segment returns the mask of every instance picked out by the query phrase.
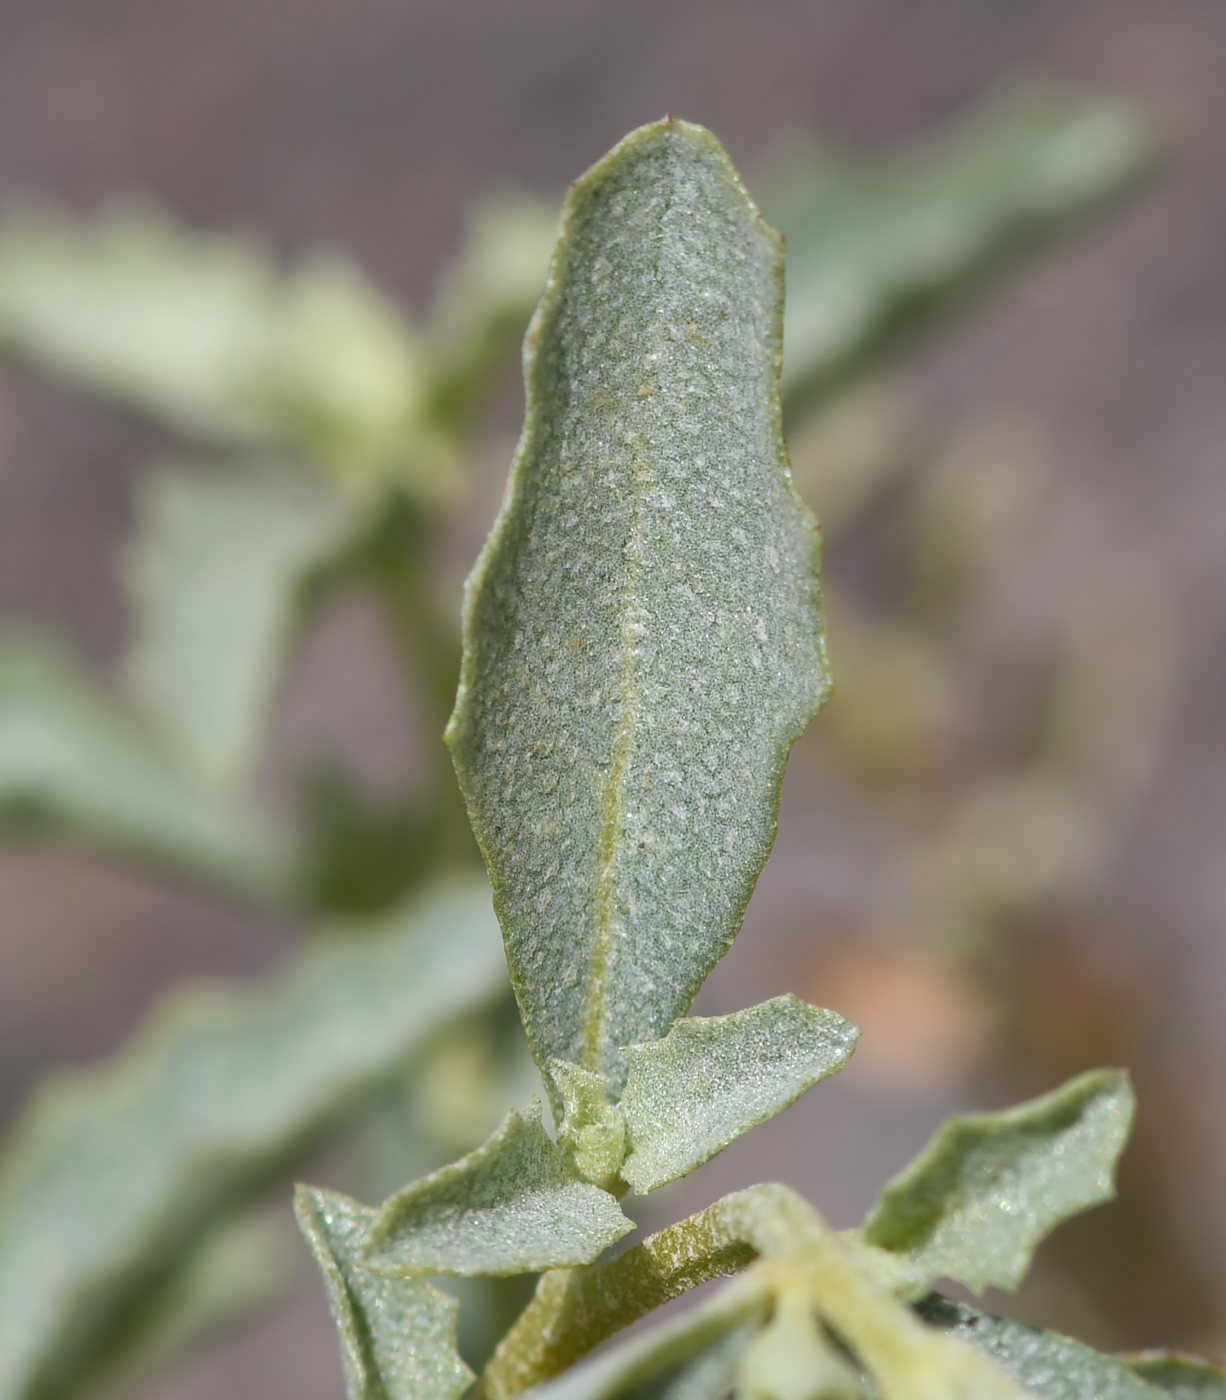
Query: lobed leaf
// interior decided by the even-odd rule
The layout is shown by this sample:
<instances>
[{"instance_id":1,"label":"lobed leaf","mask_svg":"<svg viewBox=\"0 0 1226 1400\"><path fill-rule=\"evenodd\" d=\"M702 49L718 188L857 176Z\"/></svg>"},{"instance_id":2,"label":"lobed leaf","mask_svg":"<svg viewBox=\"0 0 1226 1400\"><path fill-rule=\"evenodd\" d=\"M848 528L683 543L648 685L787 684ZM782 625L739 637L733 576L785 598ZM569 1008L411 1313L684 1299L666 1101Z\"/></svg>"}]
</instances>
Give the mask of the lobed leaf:
<instances>
[{"instance_id":1,"label":"lobed leaf","mask_svg":"<svg viewBox=\"0 0 1226 1400\"><path fill-rule=\"evenodd\" d=\"M313 946L293 969L264 988L181 992L167 1001L136 1041L112 1064L68 1076L41 1091L16 1126L0 1176L0 1400L60 1397L211 1221L340 1126L453 1017L490 1002L506 983L488 892L481 882L458 881L437 887L381 922Z\"/></svg>"},{"instance_id":2,"label":"lobed leaf","mask_svg":"<svg viewBox=\"0 0 1226 1400\"><path fill-rule=\"evenodd\" d=\"M953 1278L979 1293L986 1287L1017 1288L1041 1239L1067 1217L1114 1197L1114 1167L1130 1130L1136 1101L1126 1071L1100 1070L1081 1075L1059 1089L1004 1112L956 1116L944 1124L917 1159L885 1187L863 1226L867 1243L907 1256L915 1271L930 1283L941 1277Z\"/></svg>"},{"instance_id":3,"label":"lobed leaf","mask_svg":"<svg viewBox=\"0 0 1226 1400\"><path fill-rule=\"evenodd\" d=\"M287 475L256 470L244 474L176 470L160 472L141 483L137 534L126 553L124 576L138 631L125 667L132 689L171 746L206 786L225 789L249 774L291 637L305 581L339 549L352 519L335 501Z\"/></svg>"},{"instance_id":4,"label":"lobed leaf","mask_svg":"<svg viewBox=\"0 0 1226 1400\"><path fill-rule=\"evenodd\" d=\"M619 1047L664 1035L732 940L771 844L786 753L827 693L815 525L792 487L780 431L778 391L782 247L762 222L721 147L701 128L668 120L634 132L571 188L546 291L525 343L528 412L502 512L469 583L462 682L447 736L492 881L522 1015L539 1064L561 1059L606 1074L617 1091L625 1075Z\"/></svg>"},{"instance_id":5,"label":"lobed leaf","mask_svg":"<svg viewBox=\"0 0 1226 1400\"><path fill-rule=\"evenodd\" d=\"M581 1178L564 1148L551 1141L543 1126L538 1100L523 1117L512 1109L495 1132L477 1150L405 1188L385 1202L369 1232L365 1258L369 1268L402 1275L504 1276L588 1263L635 1227L621 1212L614 1196Z\"/></svg>"},{"instance_id":6,"label":"lobed leaf","mask_svg":"<svg viewBox=\"0 0 1226 1400\"><path fill-rule=\"evenodd\" d=\"M647 1193L696 1169L749 1129L783 1111L817 1082L841 1069L851 1054L858 1031L841 1016L809 1005L790 994L728 1016L679 1020L663 1039L625 1048L629 1072L621 1101L631 1148L620 1172L635 1192Z\"/></svg>"},{"instance_id":7,"label":"lobed leaf","mask_svg":"<svg viewBox=\"0 0 1226 1400\"><path fill-rule=\"evenodd\" d=\"M458 1355L456 1340L457 1301L420 1278L391 1278L370 1272L361 1265L362 1240L376 1212L339 1194L299 1185L295 1194L295 1214L324 1276L330 1309L339 1331L348 1400L458 1400L476 1377Z\"/></svg>"},{"instance_id":8,"label":"lobed leaf","mask_svg":"<svg viewBox=\"0 0 1226 1400\"><path fill-rule=\"evenodd\" d=\"M59 651L46 642L9 633L0 637L0 831L13 835L66 838L91 847L157 865L259 902L281 904L291 899L296 878L285 839L252 810L201 791Z\"/></svg>"},{"instance_id":9,"label":"lobed leaf","mask_svg":"<svg viewBox=\"0 0 1226 1400\"><path fill-rule=\"evenodd\" d=\"M933 310L1038 237L1069 222L1134 181L1152 160L1152 136L1140 116L1116 103L1081 100L1054 92L1024 91L1001 96L909 153L864 161L833 154L794 174L766 211L788 238L788 284L783 387L789 405L832 384L908 321Z\"/></svg>"},{"instance_id":10,"label":"lobed leaf","mask_svg":"<svg viewBox=\"0 0 1226 1400\"><path fill-rule=\"evenodd\" d=\"M11 217L0 229L0 344L87 389L117 398L183 432L229 443L287 447L322 465L337 484L353 489L393 467L427 495L435 491L437 460L407 461L406 437L413 425L422 389L419 352L408 327L354 266L320 257L284 274L260 248L237 237L185 232L160 210L128 205L86 222L48 209Z\"/></svg>"},{"instance_id":11,"label":"lobed leaf","mask_svg":"<svg viewBox=\"0 0 1226 1400\"><path fill-rule=\"evenodd\" d=\"M925 1321L959 1338L993 1360L1013 1378L1043 1400L1156 1400L1170 1393L1145 1382L1123 1363L1062 1335L981 1313L933 1293L917 1307Z\"/></svg>"}]
</instances>

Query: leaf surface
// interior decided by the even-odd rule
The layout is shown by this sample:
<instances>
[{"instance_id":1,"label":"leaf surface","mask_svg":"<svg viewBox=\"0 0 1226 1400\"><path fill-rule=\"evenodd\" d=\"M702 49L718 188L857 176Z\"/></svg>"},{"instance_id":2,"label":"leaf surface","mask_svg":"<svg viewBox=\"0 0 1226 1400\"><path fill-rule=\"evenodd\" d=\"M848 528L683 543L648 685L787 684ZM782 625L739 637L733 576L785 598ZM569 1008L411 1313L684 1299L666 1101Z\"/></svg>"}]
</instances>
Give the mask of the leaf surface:
<instances>
[{"instance_id":1,"label":"leaf surface","mask_svg":"<svg viewBox=\"0 0 1226 1400\"><path fill-rule=\"evenodd\" d=\"M208 786L227 788L248 773L269 711L282 662L290 641L305 578L340 546L350 517L333 499L288 476L259 470L236 473L172 470L158 473L142 482L137 536L126 553L124 574L138 629L126 670L132 688L171 745Z\"/></svg>"},{"instance_id":2,"label":"leaf surface","mask_svg":"<svg viewBox=\"0 0 1226 1400\"><path fill-rule=\"evenodd\" d=\"M60 652L48 643L11 633L0 637L0 830L10 835L66 838L88 846L160 866L260 902L282 904L292 897L294 877L288 848L282 836L254 811L202 792Z\"/></svg>"},{"instance_id":3,"label":"leaf surface","mask_svg":"<svg viewBox=\"0 0 1226 1400\"><path fill-rule=\"evenodd\" d=\"M864 1238L872 1245L906 1255L923 1278L953 1278L979 1293L988 1285L1013 1290L1024 1276L1035 1248L1051 1229L1069 1216L1113 1198L1115 1165L1131 1126L1136 1101L1126 1072L1101 1069L1082 1075L1055 1091L1003 1112L956 1116L943 1125L917 1159L886 1186L864 1225Z\"/></svg>"},{"instance_id":4,"label":"leaf surface","mask_svg":"<svg viewBox=\"0 0 1226 1400\"><path fill-rule=\"evenodd\" d=\"M460 1358L456 1345L456 1316L459 1302L420 1278L389 1278L361 1267L362 1240L376 1212L337 1193L299 1186L295 1194L295 1214L324 1276L331 1313L339 1331L348 1400L458 1400L476 1377Z\"/></svg>"},{"instance_id":5,"label":"leaf surface","mask_svg":"<svg viewBox=\"0 0 1226 1400\"><path fill-rule=\"evenodd\" d=\"M633 1228L611 1194L582 1180L564 1149L548 1138L537 1103L523 1116L512 1109L492 1136L471 1154L403 1189L383 1204L369 1235L366 1259L371 1268L397 1274L482 1275L504 1276L589 1263Z\"/></svg>"},{"instance_id":6,"label":"leaf surface","mask_svg":"<svg viewBox=\"0 0 1226 1400\"><path fill-rule=\"evenodd\" d=\"M663 1039L625 1049L629 1070L622 1102L631 1148L621 1174L636 1192L646 1193L690 1173L749 1129L784 1110L817 1082L844 1067L859 1033L846 1019L787 995L728 1016L679 1020Z\"/></svg>"},{"instance_id":7,"label":"leaf surface","mask_svg":"<svg viewBox=\"0 0 1226 1400\"><path fill-rule=\"evenodd\" d=\"M1138 115L1118 104L1077 99L1051 92L1028 91L1000 96L911 152L872 161L831 154L808 168L796 170L766 211L788 238L788 287L785 332L784 393L789 403L830 385L907 322L933 310L1041 235L1062 226L1135 180L1152 159L1152 137Z\"/></svg>"},{"instance_id":8,"label":"leaf surface","mask_svg":"<svg viewBox=\"0 0 1226 1400\"><path fill-rule=\"evenodd\" d=\"M527 416L502 512L469 583L461 686L448 737L491 877L525 1025L539 1063L562 1060L607 1074L617 1091L625 1075L619 1047L657 1038L683 1013L706 974L727 949L772 842L786 751L826 696L815 524L793 489L780 433L778 390L782 248L753 207L721 147L703 129L670 120L634 132L571 188L546 292L526 339Z\"/></svg>"},{"instance_id":9,"label":"leaf surface","mask_svg":"<svg viewBox=\"0 0 1226 1400\"><path fill-rule=\"evenodd\" d=\"M1169 1393L1145 1382L1125 1365L1063 1335L981 1313L933 1293L919 1305L919 1313L928 1323L938 1326L985 1354L1027 1389L1046 1400L1156 1400Z\"/></svg>"},{"instance_id":10,"label":"leaf surface","mask_svg":"<svg viewBox=\"0 0 1226 1400\"><path fill-rule=\"evenodd\" d=\"M442 885L379 924L349 931L312 947L294 968L262 989L191 990L172 996L128 1049L111 1064L66 1077L42 1090L16 1125L0 1176L0 1397L59 1396L169 1267L221 1211L253 1191L343 1123L451 1018L486 1004L506 985L503 959L487 890L481 882Z\"/></svg>"}]
</instances>

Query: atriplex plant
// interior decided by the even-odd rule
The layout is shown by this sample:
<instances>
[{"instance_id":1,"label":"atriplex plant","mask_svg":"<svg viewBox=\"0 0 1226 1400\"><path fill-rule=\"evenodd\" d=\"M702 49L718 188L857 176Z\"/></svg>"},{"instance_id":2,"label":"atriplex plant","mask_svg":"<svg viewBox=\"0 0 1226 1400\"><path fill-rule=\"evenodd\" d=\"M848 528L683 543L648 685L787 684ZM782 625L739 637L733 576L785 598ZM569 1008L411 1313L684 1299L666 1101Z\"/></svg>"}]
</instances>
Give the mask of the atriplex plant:
<instances>
[{"instance_id":1,"label":"atriplex plant","mask_svg":"<svg viewBox=\"0 0 1226 1400\"><path fill-rule=\"evenodd\" d=\"M707 131L672 119L637 130L571 188L544 296L525 340L527 416L502 512L468 585L460 693L446 734L491 879L520 1010L557 1130L550 1136L539 1103L511 1112L483 1146L368 1209L335 1192L300 1187L297 1214L325 1275L352 1400L457 1400L476 1380L482 1400L498 1400L543 1385L550 1400L601 1400L620 1395L791 1400L1134 1396L1226 1392L1226 1376L1195 1360L1109 1359L1065 1338L979 1314L930 1292L936 1280L1016 1288L1041 1237L1067 1216L1107 1199L1134 1108L1126 1073L1101 1069L1008 1112L953 1119L884 1191L860 1229L836 1234L791 1190L770 1184L741 1192L617 1255L604 1253L633 1229L618 1200L677 1181L847 1062L857 1031L839 1016L785 996L725 1017L685 1019L692 996L731 942L772 841L786 751L828 695L815 522L792 488L781 424L783 249ZM503 1276L543 1271L536 1293L477 1380L455 1350L455 1306L426 1276ZM695 1285L734 1272L741 1277L692 1311L587 1364L569 1369L606 1338Z\"/></svg>"},{"instance_id":2,"label":"atriplex plant","mask_svg":"<svg viewBox=\"0 0 1226 1400\"><path fill-rule=\"evenodd\" d=\"M114 695L49 639L6 627L0 637L0 827L6 835L65 841L308 923L315 934L284 974L257 988L174 991L117 1060L40 1088L12 1128L0 1170L0 1400L66 1400L124 1363L146 1360L217 1315L248 1310L270 1290L269 1189L324 1141L360 1136L354 1191L372 1196L480 1141L531 1069L508 1011L504 957L451 767L438 738L453 699L460 650L440 543L473 475L480 414L539 294L557 225L554 206L520 198L485 206L422 325L412 323L351 264L317 257L284 271L247 239L184 231L159 212L135 205L82 221L42 209L0 222L0 343L41 368L143 412L193 444L140 477L121 573L133 620ZM772 215L790 238L784 407L790 429L909 328L989 271L1129 183L1148 156L1146 131L1118 106L1027 93L996 102L905 154L867 162L827 152L795 162L777 184ZM738 700L750 719L722 713L704 727L703 787L675 792L662 771L653 792L679 809L655 825L673 839L710 804L730 801L739 841L695 875L698 847L655 849L644 830L643 858L666 864L674 885L625 890L637 867L607 861L569 829L578 798L562 752L545 747L531 762L560 783L538 820L563 824L564 848L541 831L536 867L499 873L504 886L546 874L553 920L586 903L547 870L562 850L600 867L598 939L567 941L578 978L598 949L610 996L580 1017L590 1041L572 1039L571 1011L553 997L524 1000L543 1053L620 1080L617 1047L657 1039L679 1053L686 1031L665 1035L733 927L771 833L769 753L749 751L767 716L779 725L773 762L818 695L804 596L789 616L800 649L786 689L772 698L768 668ZM260 798L274 697L295 650L329 599L359 589L375 601L408 692L404 728L422 737L415 784L378 800L344 771L307 771L293 811L272 816ZM619 900L641 910L673 888L657 929L678 931L677 880L691 893L683 946L702 928L711 941L683 967L632 957L642 1023L617 1011L627 964L614 940ZM616 1158L617 1117L581 1076L552 1084L588 1172ZM620 673L593 682L580 713L586 764L615 760L624 786L640 759L597 728L624 685ZM812 1049L825 1024L836 1061L839 1023L790 1006ZM569 630L558 664L598 666L581 630ZM530 925L513 925L514 961L523 986L533 967ZM809 538L785 492L775 524L803 551ZM754 783L728 782L725 734ZM498 865L499 813L489 811L481 833ZM664 683L687 660L679 637L664 659ZM644 585L660 559L619 560ZM659 754L689 743L686 731L659 733ZM727 544L751 548L749 525L731 523ZM475 761L467 769L474 797L492 780ZM651 409L654 378L635 383L636 404ZM595 627L601 597L591 586L584 604ZM664 516L642 516L645 546ZM687 569L670 598L697 586ZM486 1345L461 1338L474 1364ZM511 1137L541 1142L531 1123Z\"/></svg>"}]
</instances>

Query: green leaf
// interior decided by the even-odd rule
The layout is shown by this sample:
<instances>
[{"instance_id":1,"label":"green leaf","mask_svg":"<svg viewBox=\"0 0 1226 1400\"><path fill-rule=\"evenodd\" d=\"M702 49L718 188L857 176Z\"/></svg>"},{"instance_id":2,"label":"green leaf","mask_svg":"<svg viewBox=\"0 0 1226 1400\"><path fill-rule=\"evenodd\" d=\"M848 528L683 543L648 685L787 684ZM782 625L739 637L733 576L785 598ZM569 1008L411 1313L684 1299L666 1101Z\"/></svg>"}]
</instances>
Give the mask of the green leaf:
<instances>
[{"instance_id":1,"label":"green leaf","mask_svg":"<svg viewBox=\"0 0 1226 1400\"><path fill-rule=\"evenodd\" d=\"M130 1047L112 1063L65 1077L40 1091L14 1129L0 1176L0 1400L61 1396L211 1221L347 1123L452 1018L490 1002L505 985L502 954L486 887L466 880L441 886L388 918L315 944L288 973L254 990L192 989L172 995Z\"/></svg>"},{"instance_id":2,"label":"green leaf","mask_svg":"<svg viewBox=\"0 0 1226 1400\"><path fill-rule=\"evenodd\" d=\"M340 546L352 518L330 498L288 475L256 470L239 473L172 470L146 477L139 494L137 536L126 552L124 577L138 628L126 672L138 700L185 763L208 786L225 789L249 774L292 634L304 583Z\"/></svg>"},{"instance_id":3,"label":"green leaf","mask_svg":"<svg viewBox=\"0 0 1226 1400\"><path fill-rule=\"evenodd\" d=\"M423 388L418 351L408 327L356 268L335 258L316 259L284 274L261 248L237 237L187 232L154 207L130 205L85 222L48 209L11 218L0 228L0 342L16 353L90 390L118 398L181 431L226 443L287 447L318 463L338 486L358 490L391 468L428 496L440 488L438 456L409 448Z\"/></svg>"},{"instance_id":4,"label":"green leaf","mask_svg":"<svg viewBox=\"0 0 1226 1400\"><path fill-rule=\"evenodd\" d=\"M621 1174L636 1192L647 1193L696 1169L749 1129L783 1111L817 1082L841 1069L851 1054L858 1031L841 1016L809 1005L790 994L728 1016L679 1020L663 1039L625 1048L629 1069L622 1102L631 1148Z\"/></svg>"},{"instance_id":5,"label":"green leaf","mask_svg":"<svg viewBox=\"0 0 1226 1400\"><path fill-rule=\"evenodd\" d=\"M527 323L541 296L558 229L557 206L522 195L504 195L483 201L470 214L465 241L456 259L443 273L432 312L429 339L438 367L432 371L431 414L459 430L471 428L484 399L516 357Z\"/></svg>"},{"instance_id":6,"label":"green leaf","mask_svg":"<svg viewBox=\"0 0 1226 1400\"><path fill-rule=\"evenodd\" d=\"M337 1193L299 1186L295 1194L295 1213L324 1276L330 1308L340 1334L348 1400L458 1400L475 1378L456 1350L456 1318L458 1302L422 1279L391 1278L367 1271L360 1262L363 1237L376 1212Z\"/></svg>"},{"instance_id":7,"label":"green leaf","mask_svg":"<svg viewBox=\"0 0 1226 1400\"><path fill-rule=\"evenodd\" d=\"M547 1068L546 1083L555 1102L562 1109L558 1140L568 1151L577 1171L583 1179L610 1191L620 1182L619 1171L626 1154L626 1125L621 1107L608 1101L609 1084L605 1076L564 1062L552 1061Z\"/></svg>"},{"instance_id":8,"label":"green leaf","mask_svg":"<svg viewBox=\"0 0 1226 1400\"><path fill-rule=\"evenodd\" d=\"M1136 113L1115 103L1086 101L1051 92L1023 91L997 98L914 150L886 160L830 155L793 175L766 210L788 238L788 285L783 392L790 405L842 377L910 320L930 312L1040 236L1062 226L1134 181L1152 160L1152 134Z\"/></svg>"},{"instance_id":9,"label":"green leaf","mask_svg":"<svg viewBox=\"0 0 1226 1400\"><path fill-rule=\"evenodd\" d=\"M953 1278L979 1293L988 1285L1013 1290L1024 1276L1036 1246L1053 1227L1070 1216L1114 1197L1114 1169L1131 1127L1136 1102L1126 1071L1098 1070L1080 1076L1059 1089L1004 1112L957 1116L945 1123L916 1160L886 1186L863 1228L867 1243L907 1256L916 1274L930 1283L941 1277Z\"/></svg>"},{"instance_id":10,"label":"green leaf","mask_svg":"<svg viewBox=\"0 0 1226 1400\"><path fill-rule=\"evenodd\" d=\"M1154 1350L1122 1355L1115 1358L1150 1385L1156 1387L1180 1400L1226 1400L1226 1369L1197 1357L1163 1350Z\"/></svg>"},{"instance_id":11,"label":"green leaf","mask_svg":"<svg viewBox=\"0 0 1226 1400\"><path fill-rule=\"evenodd\" d=\"M782 246L758 215L720 145L702 128L670 120L637 130L571 188L546 292L526 340L527 417L502 512L469 583L461 686L447 736L493 884L521 1010L539 1064L562 1059L623 1082L621 1046L658 1038L681 1013L736 933L755 880L771 848L786 751L826 696L828 682L821 624L818 535L791 482L780 432L778 399Z\"/></svg>"},{"instance_id":12,"label":"green leaf","mask_svg":"<svg viewBox=\"0 0 1226 1400\"><path fill-rule=\"evenodd\" d=\"M924 1320L963 1340L994 1361L1022 1385L1045 1400L1157 1400L1170 1393L1144 1382L1125 1365L1063 1335L981 1313L933 1293L917 1307Z\"/></svg>"},{"instance_id":13,"label":"green leaf","mask_svg":"<svg viewBox=\"0 0 1226 1400\"><path fill-rule=\"evenodd\" d=\"M385 1202L369 1233L366 1262L373 1269L395 1274L480 1275L504 1276L588 1263L634 1228L609 1193L582 1180L564 1149L549 1138L542 1123L538 1100L523 1117L513 1109L487 1141L471 1154L408 1186Z\"/></svg>"},{"instance_id":14,"label":"green leaf","mask_svg":"<svg viewBox=\"0 0 1226 1400\"><path fill-rule=\"evenodd\" d=\"M202 792L60 652L47 642L11 633L0 637L0 830L7 835L66 838L89 847L150 863L262 903L285 904L293 897L295 877L286 840L254 811Z\"/></svg>"}]
</instances>

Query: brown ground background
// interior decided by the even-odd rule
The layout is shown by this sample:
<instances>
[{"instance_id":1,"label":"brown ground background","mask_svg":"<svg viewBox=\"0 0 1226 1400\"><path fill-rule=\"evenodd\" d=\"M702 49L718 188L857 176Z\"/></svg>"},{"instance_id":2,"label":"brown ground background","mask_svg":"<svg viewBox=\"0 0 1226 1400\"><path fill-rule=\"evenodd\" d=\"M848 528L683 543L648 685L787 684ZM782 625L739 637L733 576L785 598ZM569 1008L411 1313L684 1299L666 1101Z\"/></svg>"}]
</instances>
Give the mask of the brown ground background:
<instances>
[{"instance_id":1,"label":"brown ground background","mask_svg":"<svg viewBox=\"0 0 1226 1400\"><path fill-rule=\"evenodd\" d=\"M788 138L815 131L876 148L949 116L1000 75L1032 71L1134 99L1157 118L1168 150L1163 176L1122 211L1022 273L921 354L914 375L934 422L1007 423L1052 468L1044 505L998 625L1023 628L1087 574L1159 579L1181 632L1172 716L1154 773L1094 904L1074 960L1119 967L1144 985L1155 1116L1179 1097L1179 1190L1166 1192L1164 1227L1186 1275L1202 1272L1208 1300L1191 1339L1225 1337L1226 1217L1216 1185L1226 1167L1226 701L1226 9L1216 0L640 0L211 0L0 0L0 200L43 191L86 211L118 192L151 189L191 222L258 228L286 252L329 244L349 251L410 308L419 308L475 194L496 185L554 193L631 127L669 111L712 127L750 176ZM0 1109L7 1113L40 1071L111 1051L168 981L187 974L251 975L276 965L293 945L290 931L74 857L14 850L0 854ZM0 368L0 614L69 635L100 668L116 657L125 625L111 566L136 468L167 443L152 431L6 365ZM789 779L779 841L741 940L704 995L706 1009L729 1009L789 988L821 999L820 973L873 906L887 828L851 785L806 762ZM1013 1092L998 1073L894 1073L866 1061L705 1170L687 1200L770 1174L803 1188L839 1226L851 1223L949 1109L1003 1102ZM235 1332L148 1390L161 1400L250 1395L311 1400L341 1394L339 1365L318 1287L252 1329ZM314 696L288 727L376 757L391 710L359 623L339 624L316 652ZM1114 1344L1162 1341L1171 1287L1159 1273L1138 1277L1118 1307L1100 1288L1053 1284L1020 1305L1046 1321Z\"/></svg>"}]
</instances>

